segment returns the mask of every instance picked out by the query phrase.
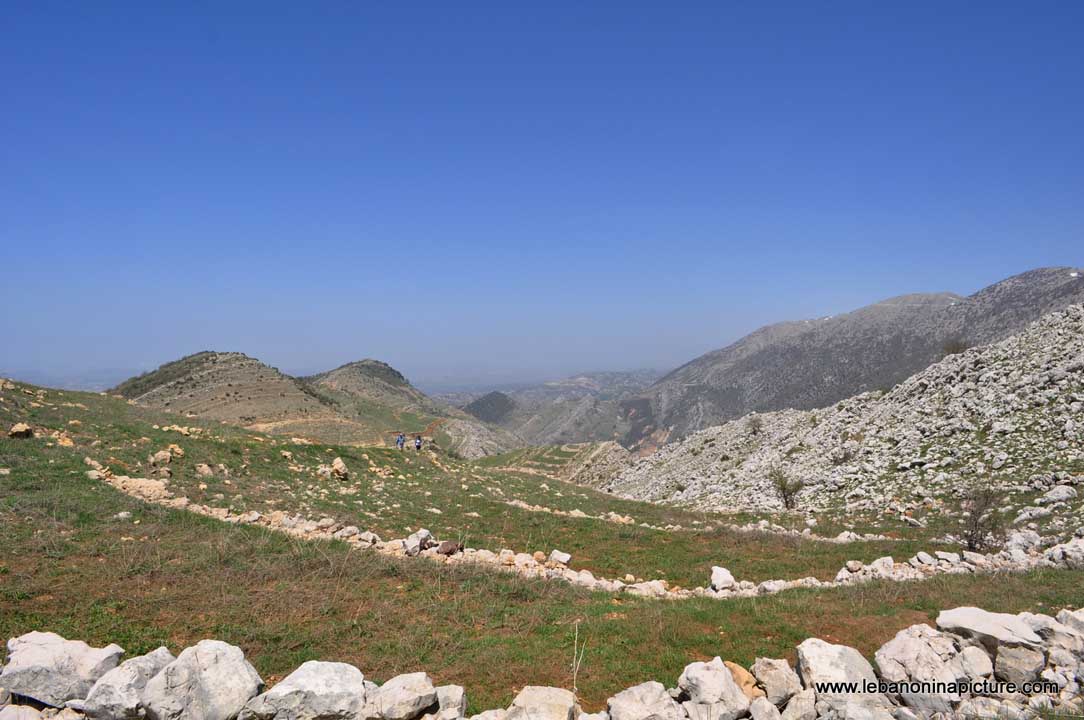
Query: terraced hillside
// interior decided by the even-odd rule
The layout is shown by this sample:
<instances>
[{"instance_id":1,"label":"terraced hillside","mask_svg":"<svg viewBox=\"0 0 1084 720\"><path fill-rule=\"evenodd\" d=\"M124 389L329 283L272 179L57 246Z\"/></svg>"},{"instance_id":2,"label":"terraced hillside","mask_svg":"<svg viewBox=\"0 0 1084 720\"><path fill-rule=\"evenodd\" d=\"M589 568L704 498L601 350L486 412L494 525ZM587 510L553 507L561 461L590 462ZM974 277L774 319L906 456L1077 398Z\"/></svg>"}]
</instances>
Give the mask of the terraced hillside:
<instances>
[{"instance_id":1,"label":"terraced hillside","mask_svg":"<svg viewBox=\"0 0 1084 720\"><path fill-rule=\"evenodd\" d=\"M479 465L501 468L510 472L533 474L544 477L558 479L590 487L604 485L631 463L632 457L629 452L614 441L593 443L583 443L525 448L479 460Z\"/></svg>"},{"instance_id":2,"label":"terraced hillside","mask_svg":"<svg viewBox=\"0 0 1084 720\"><path fill-rule=\"evenodd\" d=\"M242 646L265 678L273 681L305 659L334 658L355 663L378 681L409 670L429 669L439 681L470 686L475 709L505 704L526 683L569 684L567 661L574 635L590 642L577 682L584 707L595 709L612 693L646 677L674 677L690 661L719 654L747 665L757 656L785 656L807 635L848 642L869 654L901 628L978 596L1004 610L1057 608L1084 604L1079 572L1043 569L1022 575L944 575L906 588L887 582L824 591L798 590L746 600L657 601L626 594L593 593L568 585L420 559L388 557L343 541L304 541L238 520L253 512L327 517L334 527L351 523L395 538L425 526L438 536L482 548L569 552L571 567L610 577L664 578L688 586L704 585L716 563L744 578L830 576L845 561L937 549L925 531L873 515L833 526L827 518L817 531L881 530L904 538L842 545L774 533L737 532L724 525L735 518L623 500L555 479L500 470L434 453L303 443L198 419L179 426L177 417L108 396L56 391L0 381L0 425L17 432L0 436L0 633L11 637L38 627L94 642L119 641L133 654L165 643L177 648L211 635ZM118 491L115 478L121 474L156 482L174 499L214 510L215 517L144 502ZM336 457L346 465L345 478L324 471ZM802 518L765 514L764 519L790 524ZM567 461L567 451L550 451L552 461Z\"/></svg>"},{"instance_id":3,"label":"terraced hillside","mask_svg":"<svg viewBox=\"0 0 1084 720\"><path fill-rule=\"evenodd\" d=\"M241 353L200 352L120 384L114 391L138 404L178 413L184 416L213 419L264 432L347 444L378 445L391 444L396 433L419 434L469 458L500 452L523 444L518 438L497 428L490 428L465 413L432 400L411 385L404 376L386 363L364 359L309 378L294 378Z\"/></svg>"}]
</instances>

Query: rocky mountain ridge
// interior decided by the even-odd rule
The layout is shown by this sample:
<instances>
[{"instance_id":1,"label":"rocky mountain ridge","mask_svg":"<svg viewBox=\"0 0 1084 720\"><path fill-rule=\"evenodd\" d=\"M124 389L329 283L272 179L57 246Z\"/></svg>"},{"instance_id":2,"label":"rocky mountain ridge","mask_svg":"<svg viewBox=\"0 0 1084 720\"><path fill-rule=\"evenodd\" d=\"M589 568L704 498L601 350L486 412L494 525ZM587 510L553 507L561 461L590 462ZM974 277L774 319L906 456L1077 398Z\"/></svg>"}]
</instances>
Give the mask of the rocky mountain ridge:
<instances>
[{"instance_id":1,"label":"rocky mountain ridge","mask_svg":"<svg viewBox=\"0 0 1084 720\"><path fill-rule=\"evenodd\" d=\"M1077 486L1084 484L1084 305L1074 305L1045 317L1008 339L947 357L886 392L864 393L819 410L788 410L755 414L695 433L638 461L600 486L623 496L717 510L777 509L783 505L770 477L774 468L805 484L797 503L802 510L890 513L907 522L922 522L922 516L939 512L977 482L1014 493L1016 500L1009 506L1019 524L1040 520L1063 530L1076 527L1084 516Z\"/></svg>"},{"instance_id":2,"label":"rocky mountain ridge","mask_svg":"<svg viewBox=\"0 0 1084 720\"><path fill-rule=\"evenodd\" d=\"M865 391L889 388L956 349L993 342L1012 334L1043 315L1084 300L1084 273L1069 267L1035 269L999 282L966 297L948 293L903 295L834 317L780 323L761 328L727 347L703 355L663 377L644 392L622 401L622 413L628 430L621 440L626 446L647 451L697 431L754 412L822 407Z\"/></svg>"}]
</instances>

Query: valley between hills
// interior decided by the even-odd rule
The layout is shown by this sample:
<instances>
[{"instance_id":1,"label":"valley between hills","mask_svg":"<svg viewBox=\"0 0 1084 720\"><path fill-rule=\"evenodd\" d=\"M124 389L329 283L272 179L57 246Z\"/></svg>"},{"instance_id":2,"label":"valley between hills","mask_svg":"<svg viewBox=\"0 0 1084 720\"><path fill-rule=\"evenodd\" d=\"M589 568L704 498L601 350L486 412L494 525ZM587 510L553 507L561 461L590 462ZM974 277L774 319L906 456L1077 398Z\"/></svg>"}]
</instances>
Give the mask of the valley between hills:
<instances>
[{"instance_id":1,"label":"valley between hills","mask_svg":"<svg viewBox=\"0 0 1084 720\"><path fill-rule=\"evenodd\" d=\"M1058 688L1030 695L958 695L937 700L952 713L973 708L1077 710L1084 662L1084 629L1072 629L1084 593L1084 282L1069 268L1020 275L974 295L888 301L838 318L763 330L674 372L592 373L534 387L457 396L428 397L386 363L367 359L312 376L293 377L238 352L198 352L99 393L43 388L11 379L0 381L0 632L14 638L39 627L101 647L116 641L131 657L214 638L241 649L258 680L242 703L277 703L271 689L304 662L330 659L360 667L375 684L353 696L385 699L406 682L418 707L398 720L445 712L458 718L538 703L524 686L576 687L569 713L635 717L686 717L695 692L687 683L658 698L637 682L708 671L716 655L732 662L715 681L742 687L738 695L702 703L737 718L759 712L787 717L840 717L840 704L808 683L826 664L806 638L852 649L844 673L920 673L949 667L990 618L941 612L975 605L1036 629L1041 641L996 639L982 646L997 677L1060 679ZM872 717L930 716L928 700L879 693L862 706ZM760 660L778 657L788 672L795 656L802 683L764 706L774 682ZM949 648L936 660L898 650L919 641ZM436 685L468 689L466 698L440 709ZM422 449L394 447L397 432L424 437ZM177 699L161 698L140 694L141 713ZM567 657L586 639L585 661L570 667ZM8 662L0 681L26 684ZM774 356L792 363L765 380ZM429 681L400 679L422 669ZM29 683L11 691L32 697Z\"/></svg>"}]
</instances>

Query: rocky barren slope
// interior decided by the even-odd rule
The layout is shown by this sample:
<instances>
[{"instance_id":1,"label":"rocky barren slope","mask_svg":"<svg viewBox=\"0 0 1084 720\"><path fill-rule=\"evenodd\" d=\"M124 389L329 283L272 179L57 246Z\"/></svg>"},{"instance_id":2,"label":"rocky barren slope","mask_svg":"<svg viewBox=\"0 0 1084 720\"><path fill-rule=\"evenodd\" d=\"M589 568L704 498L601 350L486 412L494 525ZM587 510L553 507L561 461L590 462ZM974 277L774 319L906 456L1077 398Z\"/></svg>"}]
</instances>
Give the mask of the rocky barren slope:
<instances>
[{"instance_id":1,"label":"rocky barren slope","mask_svg":"<svg viewBox=\"0 0 1084 720\"><path fill-rule=\"evenodd\" d=\"M827 405L862 392L890 387L941 358L949 348L985 344L1007 337L1043 315L1084 300L1084 274L1070 267L1036 269L1007 279L965 297L949 293L903 295L840 316L776 324L762 328L727 347L707 354L666 375L642 394L621 402L629 430L621 441L628 447L651 449L663 443L746 414L787 408L810 409Z\"/></svg>"},{"instance_id":2,"label":"rocky barren slope","mask_svg":"<svg viewBox=\"0 0 1084 720\"><path fill-rule=\"evenodd\" d=\"M719 510L744 510L782 506L767 474L775 467L806 484L797 501L804 510L889 513L914 524L945 509L963 490L978 483L1010 490L1016 499L1009 505L1019 523L1039 520L1067 530L1082 523L1081 494L1084 470L1084 306L1075 305L1049 315L1004 341L949 356L888 391L865 393L820 410L789 410L759 414L704 430L639 461L602 486L624 496Z\"/></svg>"}]
</instances>

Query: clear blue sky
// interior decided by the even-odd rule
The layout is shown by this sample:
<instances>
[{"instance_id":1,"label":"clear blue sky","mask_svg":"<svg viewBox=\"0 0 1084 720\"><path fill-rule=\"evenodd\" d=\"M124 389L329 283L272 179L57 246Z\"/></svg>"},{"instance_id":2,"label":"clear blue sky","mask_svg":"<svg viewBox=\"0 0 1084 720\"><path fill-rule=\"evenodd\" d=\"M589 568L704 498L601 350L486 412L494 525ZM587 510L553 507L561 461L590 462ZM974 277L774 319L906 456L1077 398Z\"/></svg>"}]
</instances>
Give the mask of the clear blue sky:
<instances>
[{"instance_id":1,"label":"clear blue sky","mask_svg":"<svg viewBox=\"0 0 1084 720\"><path fill-rule=\"evenodd\" d=\"M0 244L0 368L58 372L102 368L145 368L203 348L241 350L289 371L318 370L368 355L389 361L420 382L530 379L582 370L675 366L769 321L835 313L903 292L949 290L964 293L1034 266L1084 264L1084 2L585 3L284 3L64 3L8 2L0 13Z\"/></svg>"}]
</instances>

